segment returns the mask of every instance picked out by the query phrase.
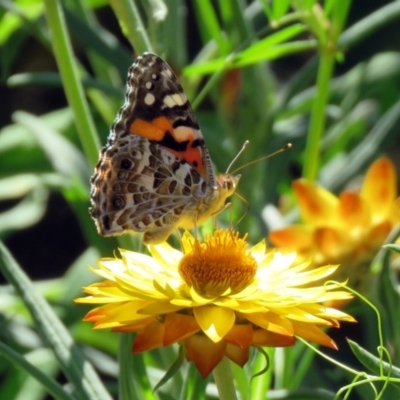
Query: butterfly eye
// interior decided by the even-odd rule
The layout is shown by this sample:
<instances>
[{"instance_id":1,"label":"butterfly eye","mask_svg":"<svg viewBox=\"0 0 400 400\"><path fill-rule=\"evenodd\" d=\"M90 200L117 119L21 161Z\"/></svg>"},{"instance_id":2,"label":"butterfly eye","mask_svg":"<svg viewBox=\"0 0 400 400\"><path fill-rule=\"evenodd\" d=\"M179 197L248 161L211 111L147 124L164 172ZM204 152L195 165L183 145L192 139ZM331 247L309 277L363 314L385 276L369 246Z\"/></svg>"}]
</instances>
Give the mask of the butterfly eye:
<instances>
[{"instance_id":1,"label":"butterfly eye","mask_svg":"<svg viewBox=\"0 0 400 400\"><path fill-rule=\"evenodd\" d=\"M122 159L120 164L121 168L127 170L131 168L132 167L132 163L129 159L123 158L125 159Z\"/></svg>"}]
</instances>

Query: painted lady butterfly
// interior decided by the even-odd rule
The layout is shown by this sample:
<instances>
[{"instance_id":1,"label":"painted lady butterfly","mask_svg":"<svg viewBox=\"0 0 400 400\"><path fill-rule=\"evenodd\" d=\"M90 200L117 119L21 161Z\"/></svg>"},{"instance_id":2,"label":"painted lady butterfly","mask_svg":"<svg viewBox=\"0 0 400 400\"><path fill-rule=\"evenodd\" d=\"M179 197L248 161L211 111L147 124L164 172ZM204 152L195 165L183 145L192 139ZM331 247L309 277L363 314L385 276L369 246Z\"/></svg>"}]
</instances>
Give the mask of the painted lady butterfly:
<instances>
[{"instance_id":1,"label":"painted lady butterfly","mask_svg":"<svg viewBox=\"0 0 400 400\"><path fill-rule=\"evenodd\" d=\"M240 176L234 176L227 174L215 176L210 156L201 132L190 105L177 78L165 61L154 54L144 52L129 69L125 101L112 126L107 144L102 150L91 181L91 204L90 213L95 221L98 232L105 237L127 233L144 232L144 244L155 244L166 240L173 230L178 227L189 229L205 221L222 210L226 200L234 192Z\"/></svg>"}]
</instances>

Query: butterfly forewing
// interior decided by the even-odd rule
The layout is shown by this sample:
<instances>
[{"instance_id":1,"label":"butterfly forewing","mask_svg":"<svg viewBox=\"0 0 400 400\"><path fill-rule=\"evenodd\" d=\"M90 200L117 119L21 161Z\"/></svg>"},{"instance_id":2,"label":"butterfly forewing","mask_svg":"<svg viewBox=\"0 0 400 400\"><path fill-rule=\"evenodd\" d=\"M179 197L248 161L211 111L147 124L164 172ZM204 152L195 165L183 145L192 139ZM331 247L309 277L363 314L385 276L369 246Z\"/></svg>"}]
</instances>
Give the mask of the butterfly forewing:
<instances>
[{"instance_id":1,"label":"butterfly forewing","mask_svg":"<svg viewBox=\"0 0 400 400\"><path fill-rule=\"evenodd\" d=\"M157 243L166 239L174 228L181 227L189 229L216 214L223 206L226 199L235 189L237 178L233 177L226 178L234 185L217 184L206 145L189 103L178 80L168 65L156 55L146 53L133 64L128 73L127 90L124 103L113 124L107 144L101 151L99 161L91 180L91 214L95 221L99 233L106 236L138 232L145 232L144 243Z\"/></svg>"}]
</instances>

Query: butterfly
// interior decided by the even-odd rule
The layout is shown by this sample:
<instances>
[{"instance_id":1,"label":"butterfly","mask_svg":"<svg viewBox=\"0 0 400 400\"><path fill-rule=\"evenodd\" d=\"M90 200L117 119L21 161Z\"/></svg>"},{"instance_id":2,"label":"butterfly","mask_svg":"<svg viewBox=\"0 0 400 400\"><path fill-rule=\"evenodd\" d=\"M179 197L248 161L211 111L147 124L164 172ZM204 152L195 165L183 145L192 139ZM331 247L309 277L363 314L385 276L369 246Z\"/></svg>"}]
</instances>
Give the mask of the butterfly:
<instances>
[{"instance_id":1,"label":"butterfly","mask_svg":"<svg viewBox=\"0 0 400 400\"><path fill-rule=\"evenodd\" d=\"M216 176L213 167L209 152L190 104L174 72L162 58L150 53L145 53L138 57L128 72L125 100L111 128L107 143L102 149L91 182L91 204L90 213L95 222L99 234L106 236L144 232L143 243L148 244L156 244L165 241L175 228L191 229L219 213L224 208L226 199L234 193L240 177L227 174Z\"/></svg>"}]
</instances>

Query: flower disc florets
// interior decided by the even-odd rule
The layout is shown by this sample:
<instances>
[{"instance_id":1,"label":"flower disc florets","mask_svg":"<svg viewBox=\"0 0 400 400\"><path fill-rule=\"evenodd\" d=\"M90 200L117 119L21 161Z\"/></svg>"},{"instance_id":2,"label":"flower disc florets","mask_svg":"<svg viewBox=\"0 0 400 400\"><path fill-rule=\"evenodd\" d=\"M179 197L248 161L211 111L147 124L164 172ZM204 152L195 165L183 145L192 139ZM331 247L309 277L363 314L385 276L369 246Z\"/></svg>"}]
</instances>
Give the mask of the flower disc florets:
<instances>
[{"instance_id":1,"label":"flower disc florets","mask_svg":"<svg viewBox=\"0 0 400 400\"><path fill-rule=\"evenodd\" d=\"M203 244L197 238L194 243L192 252L184 255L178 267L180 275L189 286L193 286L197 292L203 296L215 297L227 292L231 294L238 292L249 284L253 280L257 270L257 262L248 252L247 248L246 235L242 240L237 232L217 230L214 235L207 237Z\"/></svg>"}]
</instances>

